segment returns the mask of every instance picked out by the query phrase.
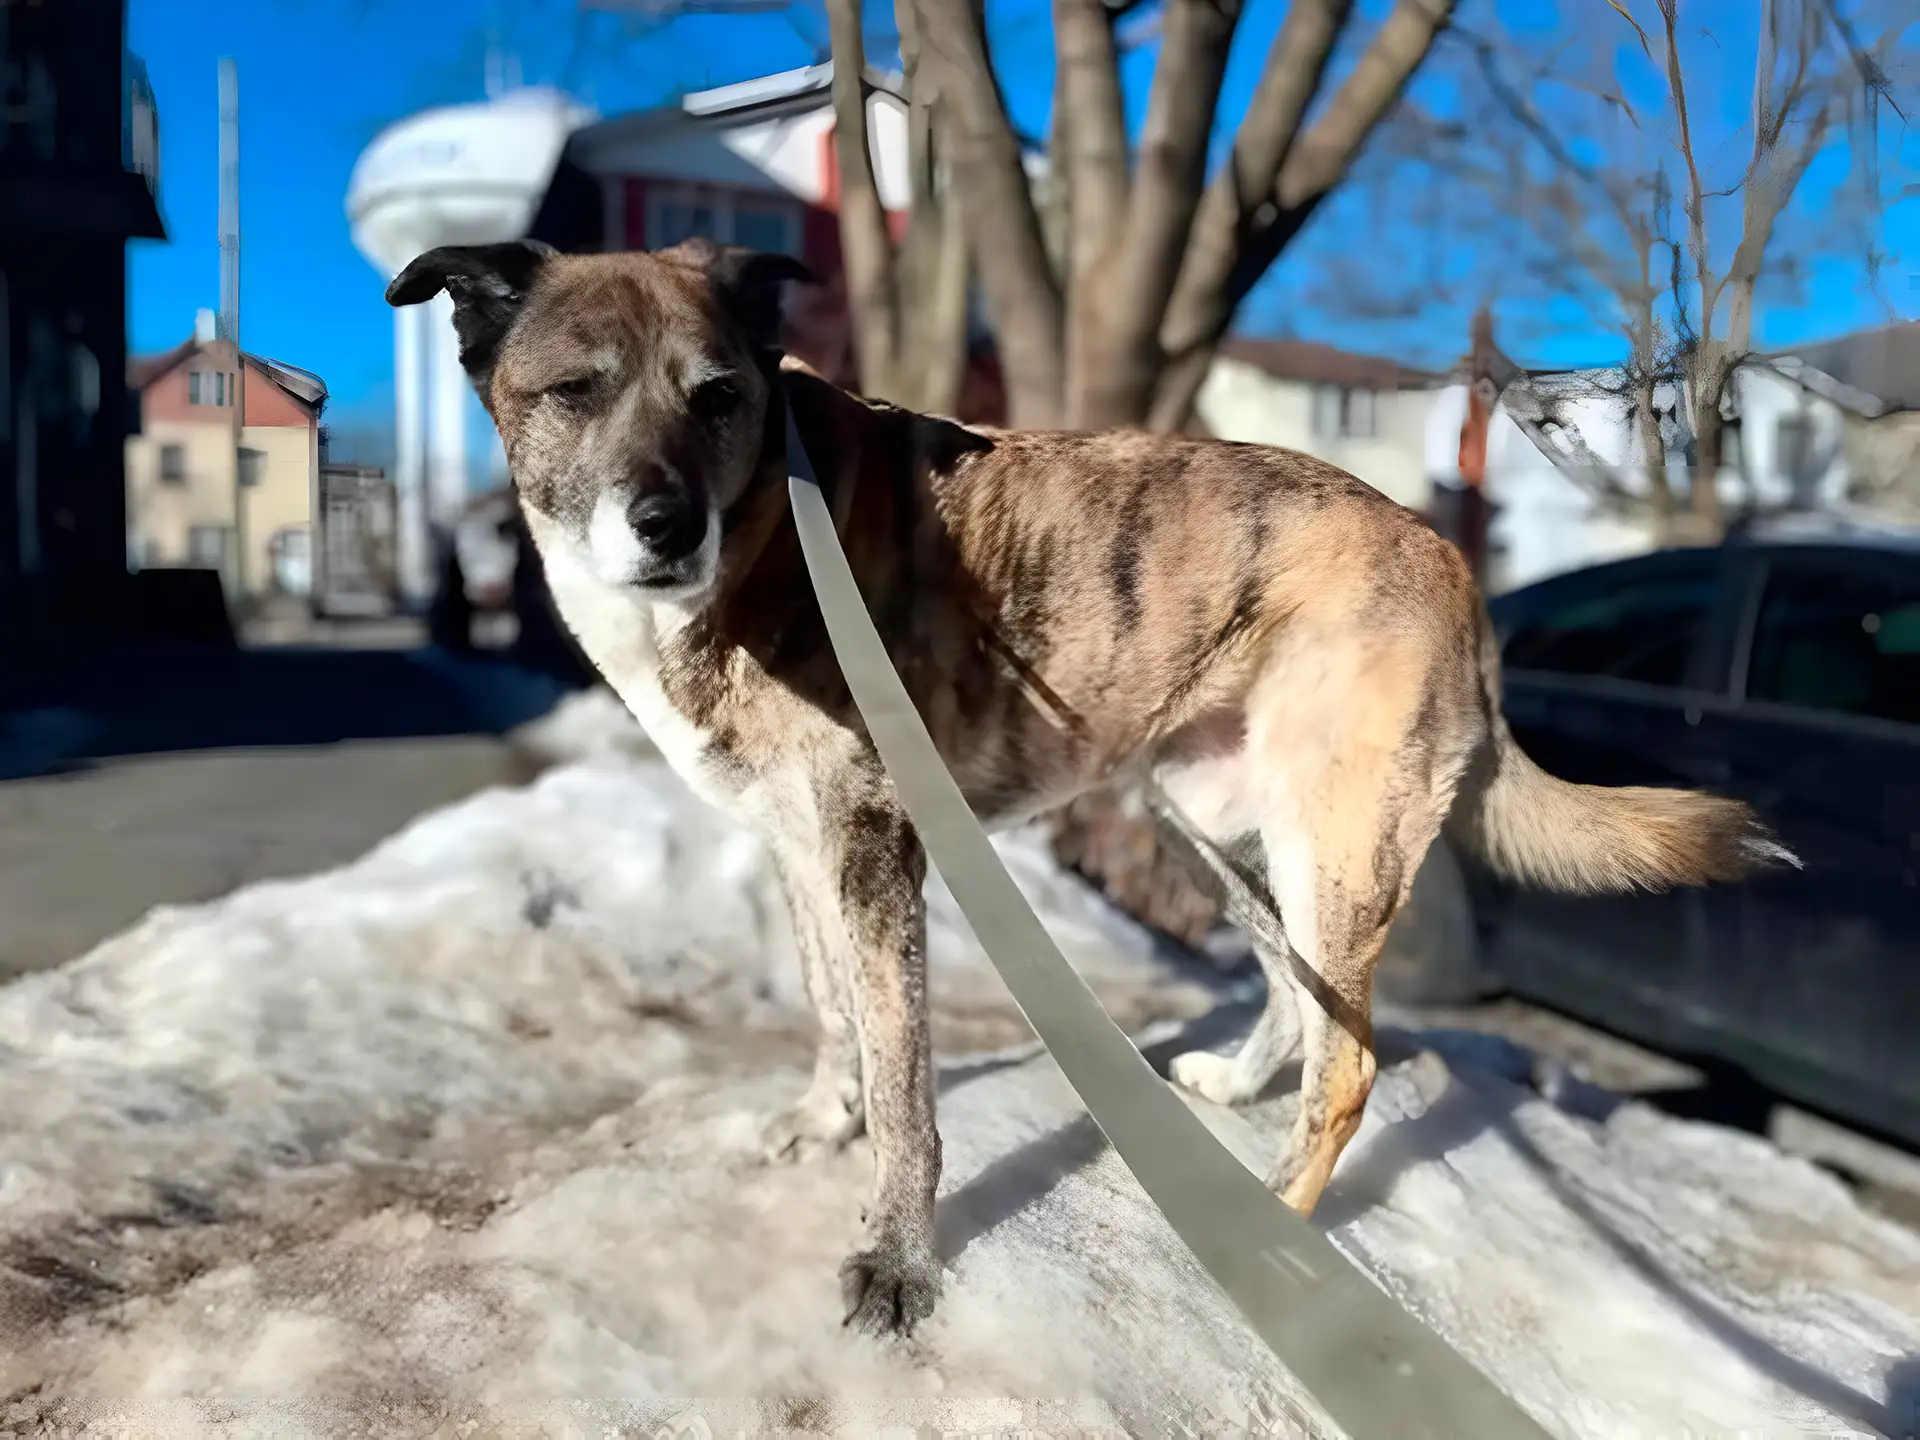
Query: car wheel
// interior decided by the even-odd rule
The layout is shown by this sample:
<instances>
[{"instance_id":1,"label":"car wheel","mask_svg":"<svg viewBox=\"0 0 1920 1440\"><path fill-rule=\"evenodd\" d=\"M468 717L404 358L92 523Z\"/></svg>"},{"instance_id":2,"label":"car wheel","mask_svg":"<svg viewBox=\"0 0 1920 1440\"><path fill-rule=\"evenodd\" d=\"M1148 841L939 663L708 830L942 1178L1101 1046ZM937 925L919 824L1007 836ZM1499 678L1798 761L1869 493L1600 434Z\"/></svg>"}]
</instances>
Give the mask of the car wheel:
<instances>
[{"instance_id":1,"label":"car wheel","mask_svg":"<svg viewBox=\"0 0 1920 1440\"><path fill-rule=\"evenodd\" d=\"M1434 1006L1472 1003L1481 997L1483 986L1478 939L1471 899L1459 863L1443 839L1435 841L1416 876L1408 902L1392 925L1375 972L1375 992L1381 1000L1408 1005Z\"/></svg>"}]
</instances>

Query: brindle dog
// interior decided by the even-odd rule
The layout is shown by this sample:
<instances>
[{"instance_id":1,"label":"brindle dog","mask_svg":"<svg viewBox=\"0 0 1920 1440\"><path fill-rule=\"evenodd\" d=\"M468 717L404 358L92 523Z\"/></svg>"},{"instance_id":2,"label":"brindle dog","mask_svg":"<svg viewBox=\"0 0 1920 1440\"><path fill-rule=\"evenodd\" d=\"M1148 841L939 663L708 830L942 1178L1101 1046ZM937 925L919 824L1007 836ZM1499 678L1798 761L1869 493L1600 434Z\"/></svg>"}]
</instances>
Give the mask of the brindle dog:
<instances>
[{"instance_id":1,"label":"brindle dog","mask_svg":"<svg viewBox=\"0 0 1920 1440\"><path fill-rule=\"evenodd\" d=\"M523 509L561 613L592 660L690 786L765 837L783 879L822 1035L810 1088L768 1131L769 1154L788 1157L871 1134L876 1174L863 1244L841 1269L848 1320L877 1331L909 1328L935 1306L934 1200L941 1166L926 994L923 852L854 708L825 634L787 505L786 406L828 490L844 546L872 615L947 764L985 822L1015 823L1126 774L1149 774L1206 835L1251 857L1285 924L1259 942L1271 989L1267 1012L1238 1057L1181 1056L1174 1078L1222 1102L1252 1097L1304 1039L1302 1105L1269 1184L1299 1212L1311 1213L1360 1118L1375 1071L1369 1017L1372 967L1424 855L1441 832L1514 878L1568 891L1603 891L1723 881L1790 857L1739 803L1683 791L1581 787L1547 776L1516 746L1500 716L1498 653L1467 565L1420 518L1333 466L1291 450L1133 434L1009 433L867 404L779 353L780 284L810 278L795 260L696 242L657 252L568 256L528 243L437 249L412 262L387 290L396 306L451 294L464 364L502 435Z\"/></svg>"}]
</instances>

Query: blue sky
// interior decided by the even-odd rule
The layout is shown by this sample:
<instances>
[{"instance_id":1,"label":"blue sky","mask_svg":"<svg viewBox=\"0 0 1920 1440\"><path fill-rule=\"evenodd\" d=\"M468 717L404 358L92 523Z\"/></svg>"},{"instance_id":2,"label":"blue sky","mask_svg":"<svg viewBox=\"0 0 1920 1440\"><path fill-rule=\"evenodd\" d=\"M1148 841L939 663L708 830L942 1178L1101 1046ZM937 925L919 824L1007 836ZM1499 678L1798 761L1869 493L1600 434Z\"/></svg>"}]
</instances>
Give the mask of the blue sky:
<instances>
[{"instance_id":1,"label":"blue sky","mask_svg":"<svg viewBox=\"0 0 1920 1440\"><path fill-rule=\"evenodd\" d=\"M678 93L807 63L825 31L817 17L686 18L644 36L603 15L577 44L573 0L130 0L130 45L147 62L162 118L162 200L171 241L131 247L131 342L137 353L163 349L190 334L195 309L216 302L216 59L237 57L242 103L243 331L248 346L320 373L334 396L329 420L343 436L390 427L392 323L377 274L352 246L342 202L356 155L383 125L421 107L483 97L489 33L500 34L528 82L562 83L606 114L660 102ZM1444 236L1394 224L1391 187L1330 204L1248 304L1242 323L1431 363L1463 349L1475 257ZM1889 211L1879 246L1900 256L1872 296L1858 261L1839 257L1820 265L1799 293L1762 311L1763 343L1788 344L1883 320L1887 301L1904 317L1920 308L1920 201ZM1743 0L1690 0L1686 12L1711 41L1687 38L1700 53L1696 123L1714 154L1737 153L1754 42L1740 37ZM1461 281L1422 314L1363 324L1322 304L1322 258L1377 257L1381 270L1426 270ZM1023 130L1044 132L1051 80L1049 0L990 0L989 17L1012 113ZM1613 343L1577 306L1530 313L1523 359L1550 365L1606 357ZM1223 142L1255 81L1285 0L1248 0L1221 110ZM1884 125L1883 165L1920 177L1920 140ZM1128 57L1126 80L1137 116L1153 59L1145 50ZM1808 222L1843 157L1809 177ZM1549 0L1480 0L1532 17ZM1436 74L1418 93L1444 109L1446 79ZM878 27L892 11L888 4L869 6ZM1362 0L1362 12L1379 13L1384 0Z\"/></svg>"}]
</instances>

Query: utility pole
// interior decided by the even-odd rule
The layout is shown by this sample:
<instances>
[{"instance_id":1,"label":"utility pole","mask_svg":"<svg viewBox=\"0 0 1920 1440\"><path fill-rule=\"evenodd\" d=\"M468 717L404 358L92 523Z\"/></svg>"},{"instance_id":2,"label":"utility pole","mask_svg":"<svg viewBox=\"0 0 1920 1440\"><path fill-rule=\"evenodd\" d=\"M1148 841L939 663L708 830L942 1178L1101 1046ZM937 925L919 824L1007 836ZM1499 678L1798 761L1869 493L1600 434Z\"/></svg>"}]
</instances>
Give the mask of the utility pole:
<instances>
[{"instance_id":1,"label":"utility pole","mask_svg":"<svg viewBox=\"0 0 1920 1440\"><path fill-rule=\"evenodd\" d=\"M243 601L249 593L244 426L245 358L241 347L240 304L239 108L236 61L230 56L218 60L219 132L219 204L220 304L217 333L232 347L235 366L231 393L234 458L234 551L233 568L235 600Z\"/></svg>"}]
</instances>

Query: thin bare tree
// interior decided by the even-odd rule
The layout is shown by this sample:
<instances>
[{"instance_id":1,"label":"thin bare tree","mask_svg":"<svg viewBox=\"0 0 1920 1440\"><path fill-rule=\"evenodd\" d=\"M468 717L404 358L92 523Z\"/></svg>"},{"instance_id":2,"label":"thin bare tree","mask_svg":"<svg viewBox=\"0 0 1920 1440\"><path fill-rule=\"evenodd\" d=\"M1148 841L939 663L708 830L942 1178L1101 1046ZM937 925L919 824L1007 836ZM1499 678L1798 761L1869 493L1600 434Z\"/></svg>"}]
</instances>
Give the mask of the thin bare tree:
<instances>
[{"instance_id":1,"label":"thin bare tree","mask_svg":"<svg viewBox=\"0 0 1920 1440\"><path fill-rule=\"evenodd\" d=\"M1464 130L1445 163L1478 182L1494 213L1529 230L1525 261L1501 278L1507 292L1586 294L1626 343L1626 359L1615 376L1601 380L1628 408L1645 472L1634 484L1567 433L1541 448L1608 503L1648 505L1661 536L1713 539L1725 528L1719 486L1735 373L1753 355L1756 302L1764 282L1792 280L1814 256L1846 246L1871 277L1878 262L1875 223L1887 198L1876 160L1881 115L1899 112L1911 55L1903 45L1912 21L1890 7L1831 0L1761 0L1747 132L1714 144L1695 123L1699 71L1721 53L1718 39L1690 22L1682 0L1608 0L1661 95L1658 107L1634 106L1619 72L1597 72L1592 60L1610 50L1606 31L1579 30L1573 42L1527 57L1487 40L1473 40L1495 117ZM1823 208L1858 222L1846 236L1839 225L1783 227L1792 201L1817 156L1845 145L1853 164ZM1507 407L1523 425L1552 411L1520 378ZM1677 504L1665 457L1671 448L1691 454L1684 509ZM1663 433L1655 392L1677 393L1674 436ZM1736 142L1746 151L1732 170L1718 160Z\"/></svg>"}]
</instances>

